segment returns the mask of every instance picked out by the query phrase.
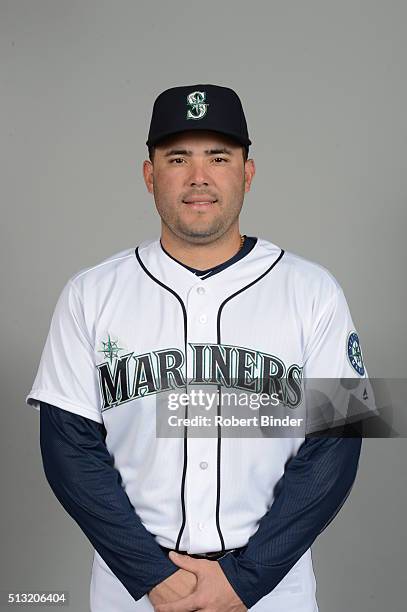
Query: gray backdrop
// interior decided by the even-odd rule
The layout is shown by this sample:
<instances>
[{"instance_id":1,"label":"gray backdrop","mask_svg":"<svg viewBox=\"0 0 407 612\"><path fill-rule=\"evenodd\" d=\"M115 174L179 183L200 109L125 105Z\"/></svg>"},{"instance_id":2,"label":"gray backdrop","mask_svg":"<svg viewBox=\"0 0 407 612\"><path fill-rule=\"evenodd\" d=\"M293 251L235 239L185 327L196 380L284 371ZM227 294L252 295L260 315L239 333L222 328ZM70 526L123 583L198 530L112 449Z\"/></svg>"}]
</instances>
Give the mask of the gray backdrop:
<instances>
[{"instance_id":1,"label":"gray backdrop","mask_svg":"<svg viewBox=\"0 0 407 612\"><path fill-rule=\"evenodd\" d=\"M71 274L114 253L158 234L159 224L151 196L145 191L141 170L153 99L168 86L210 82L236 88L245 106L257 172L251 193L246 198L241 228L245 234L261 236L327 267L343 286L361 339L370 376L406 376L406 312L405 247L407 174L406 2L402 1L204 1L139 2L118 0L0 0L1 99L2 271L2 390L2 561L0 590L68 589L73 611L87 611L92 551L84 535L56 501L43 476L38 443L38 413L23 403L32 383L58 294ZM341 513L313 547L320 612L400 612L405 609L405 440L365 440L356 486Z\"/></svg>"}]
</instances>

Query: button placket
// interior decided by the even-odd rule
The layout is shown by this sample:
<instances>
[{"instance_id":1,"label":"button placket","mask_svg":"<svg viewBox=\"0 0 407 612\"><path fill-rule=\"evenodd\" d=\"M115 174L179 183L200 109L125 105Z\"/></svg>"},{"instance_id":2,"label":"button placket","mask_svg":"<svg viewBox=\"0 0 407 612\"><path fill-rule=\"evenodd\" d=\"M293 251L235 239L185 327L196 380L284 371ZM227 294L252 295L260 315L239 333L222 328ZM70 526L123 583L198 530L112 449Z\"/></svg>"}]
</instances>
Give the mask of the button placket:
<instances>
[{"instance_id":1,"label":"button placket","mask_svg":"<svg viewBox=\"0 0 407 612\"><path fill-rule=\"evenodd\" d=\"M188 444L187 489L186 504L191 547L202 546L202 533L205 532L209 545L215 546L218 539L214 510L216 507L217 483L216 466L217 442L216 438L189 438Z\"/></svg>"},{"instance_id":2,"label":"button placket","mask_svg":"<svg viewBox=\"0 0 407 612\"><path fill-rule=\"evenodd\" d=\"M190 539L189 543L192 549L202 549L203 535L208 546L213 548L217 546L219 539L215 517L217 489L217 439L210 437L203 439L195 438L191 435L188 441L188 457L186 481L186 503L187 527ZM190 380L194 375L193 360L194 362L193 350L189 347L190 343L203 344L216 342L216 306L213 302L214 297L210 287L203 286L202 282L191 287L187 295L186 305L188 321L187 342L190 357L188 359L188 376ZM204 416L208 416L204 409L199 412ZM195 388L192 384L189 389Z\"/></svg>"}]
</instances>

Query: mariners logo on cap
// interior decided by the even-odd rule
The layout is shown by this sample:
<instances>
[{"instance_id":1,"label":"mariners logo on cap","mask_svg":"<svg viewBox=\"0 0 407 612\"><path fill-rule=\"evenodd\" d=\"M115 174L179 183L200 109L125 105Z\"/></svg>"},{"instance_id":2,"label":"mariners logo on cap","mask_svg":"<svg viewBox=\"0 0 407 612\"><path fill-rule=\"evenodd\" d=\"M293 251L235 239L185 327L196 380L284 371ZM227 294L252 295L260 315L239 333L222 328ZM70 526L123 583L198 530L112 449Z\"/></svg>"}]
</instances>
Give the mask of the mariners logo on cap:
<instances>
[{"instance_id":1,"label":"mariners logo on cap","mask_svg":"<svg viewBox=\"0 0 407 612\"><path fill-rule=\"evenodd\" d=\"M363 376L365 371L363 360L362 352L358 335L355 331L354 331L349 334L347 342L347 352L350 363L354 370L361 376Z\"/></svg>"},{"instance_id":2,"label":"mariners logo on cap","mask_svg":"<svg viewBox=\"0 0 407 612\"><path fill-rule=\"evenodd\" d=\"M192 119L197 120L201 119L206 115L209 104L204 102L206 98L206 93L202 91L194 91L187 96L187 106L189 107L187 111L187 119Z\"/></svg>"}]
</instances>

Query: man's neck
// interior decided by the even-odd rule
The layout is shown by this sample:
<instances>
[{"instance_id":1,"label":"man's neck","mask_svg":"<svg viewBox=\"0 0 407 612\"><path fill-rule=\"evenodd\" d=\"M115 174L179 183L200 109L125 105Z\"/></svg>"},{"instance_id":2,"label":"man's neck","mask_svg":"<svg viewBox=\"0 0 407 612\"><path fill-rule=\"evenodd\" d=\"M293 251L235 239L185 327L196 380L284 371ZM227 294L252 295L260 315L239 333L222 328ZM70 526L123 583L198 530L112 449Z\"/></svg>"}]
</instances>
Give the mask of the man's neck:
<instances>
[{"instance_id":1,"label":"man's neck","mask_svg":"<svg viewBox=\"0 0 407 612\"><path fill-rule=\"evenodd\" d=\"M161 237L161 243L164 249L175 259L190 267L200 270L206 270L216 266L226 261L235 255L239 250L241 246L241 237L238 229L236 229L228 236L223 236L217 240L206 244L198 243L191 243L176 236L163 231Z\"/></svg>"}]
</instances>

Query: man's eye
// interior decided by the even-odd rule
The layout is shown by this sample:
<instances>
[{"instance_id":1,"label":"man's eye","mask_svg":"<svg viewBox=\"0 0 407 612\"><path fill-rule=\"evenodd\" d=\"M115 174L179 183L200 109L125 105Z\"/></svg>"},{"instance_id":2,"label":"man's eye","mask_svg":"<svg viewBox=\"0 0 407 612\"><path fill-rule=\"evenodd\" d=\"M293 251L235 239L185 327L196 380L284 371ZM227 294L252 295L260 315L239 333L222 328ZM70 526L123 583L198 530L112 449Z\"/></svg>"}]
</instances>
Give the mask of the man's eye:
<instances>
[{"instance_id":1,"label":"man's eye","mask_svg":"<svg viewBox=\"0 0 407 612\"><path fill-rule=\"evenodd\" d=\"M182 162L184 161L183 158L175 158L171 160L170 159L170 163L178 162ZM179 165L178 163L177 165Z\"/></svg>"},{"instance_id":2,"label":"man's eye","mask_svg":"<svg viewBox=\"0 0 407 612\"><path fill-rule=\"evenodd\" d=\"M213 159L215 160L213 161L222 162L227 162L228 160L224 158L218 157Z\"/></svg>"}]
</instances>

